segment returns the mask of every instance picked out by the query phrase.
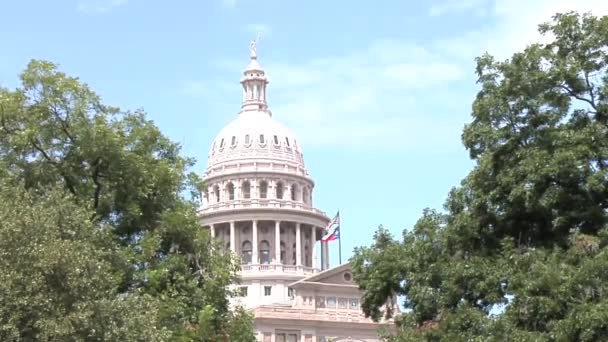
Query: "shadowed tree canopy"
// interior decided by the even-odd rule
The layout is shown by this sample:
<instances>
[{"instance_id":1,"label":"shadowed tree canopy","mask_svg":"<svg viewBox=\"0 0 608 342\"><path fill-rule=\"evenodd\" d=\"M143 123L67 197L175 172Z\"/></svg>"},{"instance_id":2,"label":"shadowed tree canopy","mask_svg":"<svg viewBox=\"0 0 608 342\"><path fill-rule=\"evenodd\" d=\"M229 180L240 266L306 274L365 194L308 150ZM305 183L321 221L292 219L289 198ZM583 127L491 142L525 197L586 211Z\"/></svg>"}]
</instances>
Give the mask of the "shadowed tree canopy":
<instances>
[{"instance_id":1,"label":"shadowed tree canopy","mask_svg":"<svg viewBox=\"0 0 608 342\"><path fill-rule=\"evenodd\" d=\"M88 340L114 340L131 341L152 340L215 341L227 339L233 332L244 341L254 340L250 316L242 310L230 311L227 300L232 294L226 287L236 280L237 263L226 254L219 252L218 247L201 227L196 215L196 204L200 179L188 171L195 161L180 155L180 146L164 136L142 111L128 112L103 104L100 98L82 82L59 71L54 63L33 60L21 75L21 86L14 90L0 88L0 184L4 190L0 194L0 235L1 239L0 334L0 340Z\"/></svg>"},{"instance_id":2,"label":"shadowed tree canopy","mask_svg":"<svg viewBox=\"0 0 608 342\"><path fill-rule=\"evenodd\" d=\"M549 42L530 46L505 61L498 61L489 55L478 57L476 70L481 88L472 106L472 121L463 129L463 143L477 164L460 185L450 192L443 212L425 210L415 227L397 240L382 228L377 232L372 247L358 248L353 259L356 278L364 292L362 305L366 314L376 319L383 315L382 306L391 295L403 296L406 312L396 319L400 331L393 341L598 341L608 337L608 172L608 17L595 17L589 14L566 13L556 15L551 22L539 26L539 30L549 38Z\"/></svg>"}]
</instances>

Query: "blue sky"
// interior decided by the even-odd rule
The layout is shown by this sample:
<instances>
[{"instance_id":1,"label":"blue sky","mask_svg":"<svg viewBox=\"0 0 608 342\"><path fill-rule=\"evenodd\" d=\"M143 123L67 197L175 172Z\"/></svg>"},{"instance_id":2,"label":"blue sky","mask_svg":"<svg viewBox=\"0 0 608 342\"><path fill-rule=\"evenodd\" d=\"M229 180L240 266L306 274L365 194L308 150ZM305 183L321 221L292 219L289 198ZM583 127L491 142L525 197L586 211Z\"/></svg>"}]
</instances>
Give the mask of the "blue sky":
<instances>
[{"instance_id":1,"label":"blue sky","mask_svg":"<svg viewBox=\"0 0 608 342\"><path fill-rule=\"evenodd\" d=\"M331 215L341 209L343 261L351 255L353 247L368 244L379 223L399 235L415 223L424 207L441 208L450 187L457 185L473 166L460 141L461 130L470 117L470 106L476 92L473 58L486 51L503 59L538 38L535 27L558 11L579 10L601 15L608 14L608 2L601 0L580 1L544 0L438 0L433 2L411 1L341 1L225 0L186 1L110 0L4 1L0 4L1 24L0 86L16 87L18 75L32 58L57 62L62 70L87 82L107 103L126 109L143 108L166 134L184 145L184 153L197 159L196 171L205 170L208 148L216 133L239 113L241 95L239 81L242 69L248 64L248 42L261 32L262 39L258 46L259 59L270 78L268 98L274 117L294 130L303 144L305 161L316 182L314 204ZM337 263L337 243L332 244L332 265Z\"/></svg>"}]
</instances>

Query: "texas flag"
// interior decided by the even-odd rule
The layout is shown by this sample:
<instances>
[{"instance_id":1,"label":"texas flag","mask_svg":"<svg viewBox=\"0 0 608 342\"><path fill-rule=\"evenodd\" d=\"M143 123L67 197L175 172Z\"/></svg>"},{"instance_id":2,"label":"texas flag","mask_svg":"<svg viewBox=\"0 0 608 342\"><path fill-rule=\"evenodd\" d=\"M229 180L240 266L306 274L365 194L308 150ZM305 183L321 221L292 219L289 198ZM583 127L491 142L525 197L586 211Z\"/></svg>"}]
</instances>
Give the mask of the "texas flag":
<instances>
[{"instance_id":1,"label":"texas flag","mask_svg":"<svg viewBox=\"0 0 608 342\"><path fill-rule=\"evenodd\" d=\"M339 210L338 212L334 218L330 221L325 229L326 233L321 239L324 242L336 240L340 238L340 221Z\"/></svg>"}]
</instances>

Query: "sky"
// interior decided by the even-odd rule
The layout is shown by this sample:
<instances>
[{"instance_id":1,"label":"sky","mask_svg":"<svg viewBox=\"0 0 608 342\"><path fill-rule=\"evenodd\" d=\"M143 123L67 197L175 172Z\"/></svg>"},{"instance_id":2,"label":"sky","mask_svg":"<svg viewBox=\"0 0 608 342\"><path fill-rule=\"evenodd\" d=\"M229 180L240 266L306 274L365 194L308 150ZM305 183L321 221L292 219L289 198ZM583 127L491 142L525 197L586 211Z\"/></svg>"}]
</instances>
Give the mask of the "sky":
<instances>
[{"instance_id":1,"label":"sky","mask_svg":"<svg viewBox=\"0 0 608 342\"><path fill-rule=\"evenodd\" d=\"M370 245L375 229L381 224L399 238L404 230L411 229L426 207L441 210L449 190L460 182L474 166L461 142L462 127L471 120L471 104L477 92L474 58L487 52L503 60L532 42L541 41L536 25L549 20L555 13L573 10L608 15L608 0L525 0L347 1L223 0L187 1L117 0L58 0L54 1L0 0L0 87L18 87L18 76L32 58L57 62L61 70L84 81L103 98L104 103L128 110L143 108L166 135L183 145L183 154L197 158L195 172L204 173L209 146L220 129L238 115L241 98L239 79L248 62L249 42L259 34L258 57L269 78L268 99L274 118L290 127L298 137L309 172L315 180L314 204L331 216L340 210L343 263L352 255L353 247ZM338 262L338 242L330 243L332 266Z\"/></svg>"}]
</instances>

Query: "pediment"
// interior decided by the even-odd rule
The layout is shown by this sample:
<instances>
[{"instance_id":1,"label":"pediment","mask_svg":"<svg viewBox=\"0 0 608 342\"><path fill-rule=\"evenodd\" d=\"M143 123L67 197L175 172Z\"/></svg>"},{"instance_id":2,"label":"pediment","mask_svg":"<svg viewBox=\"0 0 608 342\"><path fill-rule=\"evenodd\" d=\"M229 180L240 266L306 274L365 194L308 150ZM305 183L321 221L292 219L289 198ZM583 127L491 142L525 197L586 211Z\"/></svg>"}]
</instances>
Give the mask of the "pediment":
<instances>
[{"instance_id":1,"label":"pediment","mask_svg":"<svg viewBox=\"0 0 608 342\"><path fill-rule=\"evenodd\" d=\"M313 275L295 282L289 286L296 288L306 284L310 285L310 284L334 286L353 287L357 288L358 287L353 278L351 265L349 262Z\"/></svg>"}]
</instances>

